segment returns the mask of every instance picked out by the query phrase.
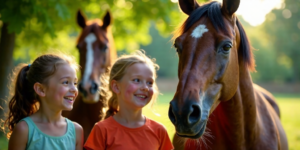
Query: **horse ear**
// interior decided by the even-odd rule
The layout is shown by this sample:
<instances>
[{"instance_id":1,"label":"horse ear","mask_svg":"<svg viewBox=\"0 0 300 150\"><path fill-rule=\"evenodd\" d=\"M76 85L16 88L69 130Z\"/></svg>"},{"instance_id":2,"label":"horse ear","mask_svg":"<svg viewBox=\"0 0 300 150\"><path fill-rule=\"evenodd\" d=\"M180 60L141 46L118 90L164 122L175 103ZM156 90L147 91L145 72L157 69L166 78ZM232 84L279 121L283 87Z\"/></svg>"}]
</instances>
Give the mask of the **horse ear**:
<instances>
[{"instance_id":1,"label":"horse ear","mask_svg":"<svg viewBox=\"0 0 300 150\"><path fill-rule=\"evenodd\" d=\"M82 14L80 10L78 10L77 15L77 24L83 29L86 25L86 19L85 18Z\"/></svg>"},{"instance_id":2,"label":"horse ear","mask_svg":"<svg viewBox=\"0 0 300 150\"><path fill-rule=\"evenodd\" d=\"M196 0L179 0L179 5L181 9L185 14L190 15L191 13L192 12L199 7L199 5Z\"/></svg>"},{"instance_id":3,"label":"horse ear","mask_svg":"<svg viewBox=\"0 0 300 150\"><path fill-rule=\"evenodd\" d=\"M103 26L101 26L105 29L107 29L107 28L111 23L112 18L109 11L107 11L103 19Z\"/></svg>"},{"instance_id":4,"label":"horse ear","mask_svg":"<svg viewBox=\"0 0 300 150\"><path fill-rule=\"evenodd\" d=\"M223 0L222 7L222 11L225 12L223 13L228 15L231 16L235 13L239 6L240 2L240 0Z\"/></svg>"}]
</instances>

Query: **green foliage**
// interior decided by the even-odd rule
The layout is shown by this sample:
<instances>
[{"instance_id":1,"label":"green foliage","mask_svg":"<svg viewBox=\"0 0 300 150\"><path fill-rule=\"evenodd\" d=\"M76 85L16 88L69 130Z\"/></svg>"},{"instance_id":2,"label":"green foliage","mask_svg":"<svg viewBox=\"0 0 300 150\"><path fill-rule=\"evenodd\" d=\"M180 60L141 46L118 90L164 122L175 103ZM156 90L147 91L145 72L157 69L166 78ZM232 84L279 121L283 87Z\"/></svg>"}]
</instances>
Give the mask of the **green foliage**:
<instances>
[{"instance_id":1,"label":"green foliage","mask_svg":"<svg viewBox=\"0 0 300 150\"><path fill-rule=\"evenodd\" d=\"M112 31L114 35L116 47L119 50L124 49L131 51L139 48L139 44L145 45L151 43L151 38L149 35L150 20L157 22L158 29L163 33L169 33L175 29L169 26L178 22L181 16L178 10L177 3L173 3L169 0L107 0L103 1L97 0L82 1L78 0L47 0L43 1L31 0L5 0L0 7L1 21L9 24L8 31L17 33L16 46L14 56L15 59L27 59L23 52L27 51L30 53L29 57L36 57L35 51L43 53L56 49L73 53L77 53L75 48L76 38L81 29L78 26L76 22L76 12L80 9L85 13L88 19L94 19L98 18L102 19L104 13L108 10L112 13L113 19ZM69 42L65 43L60 42L69 36L70 38Z\"/></svg>"},{"instance_id":2,"label":"green foliage","mask_svg":"<svg viewBox=\"0 0 300 150\"><path fill-rule=\"evenodd\" d=\"M277 9L273 10L267 17L267 19L263 25L263 29L266 33L268 38L273 45L274 50L273 50L276 55L278 64L285 67L287 70L291 70L290 75L285 76L285 81L296 82L300 81L300 58L299 60L300 54L299 47L300 37L299 33L300 29L300 20L299 22L300 15L299 10L300 12L300 1L296 0L285 0L285 7L282 9L277 10Z\"/></svg>"},{"instance_id":3,"label":"green foliage","mask_svg":"<svg viewBox=\"0 0 300 150\"><path fill-rule=\"evenodd\" d=\"M256 71L251 73L252 77L255 82L286 82L293 77L292 76L292 75L290 67L282 64L278 61L279 59L276 54L274 45L270 40L268 36L268 34L266 34L263 26L257 26L255 27L251 26L246 22L241 19L240 20L242 21L243 25L244 26L247 33L248 38L250 39L256 64Z\"/></svg>"},{"instance_id":4,"label":"green foliage","mask_svg":"<svg viewBox=\"0 0 300 150\"><path fill-rule=\"evenodd\" d=\"M275 15L271 11L271 13L267 15L267 19L262 25L253 27L245 21L243 19L240 15L239 17L240 21L241 21L253 48L253 52L256 63L256 71L251 73L254 82L269 82L282 83L295 81L294 78L297 77L294 73L293 68L293 59L288 55L288 51L295 51L296 45L289 47L284 48L277 45L290 43L290 38L282 37L281 33L278 33L278 31L284 32L288 32L286 28L277 26L277 23L270 23L271 20L273 20ZM288 22L283 23L288 25ZM279 10L272 10L275 11L281 11ZM292 32L287 34L293 34ZM271 32L270 30L274 30Z\"/></svg>"},{"instance_id":5,"label":"green foliage","mask_svg":"<svg viewBox=\"0 0 300 150\"><path fill-rule=\"evenodd\" d=\"M145 49L147 56L148 54L151 58L155 58L157 63L160 67L160 68L157 73L159 77L164 77L175 78L177 77L177 73L178 57L176 53L176 51L173 47L173 43L170 36L165 38L166 37L161 36L157 30L155 28L153 24L150 28L150 34L152 38L152 43L148 45L144 46L142 44L141 49Z\"/></svg>"},{"instance_id":6,"label":"green foliage","mask_svg":"<svg viewBox=\"0 0 300 150\"><path fill-rule=\"evenodd\" d=\"M159 76L164 77L175 77L177 74L177 57L172 47L171 34L182 22L187 16L181 12L176 3L173 3L169 0L90 0L86 1L74 0L47 0L43 1L31 0L4 0L0 6L0 12L1 16L0 21L9 23L9 31L17 33L16 43L14 53L15 63L20 62L28 62L33 59L39 54L47 52L60 51L73 55L78 58L78 53L75 47L76 43L76 39L81 29L76 22L76 13L80 8L85 14L88 19L102 18L107 9L111 12L113 19L112 30L114 35L116 50L124 50L128 52L141 48L145 49L150 56L156 58L161 68L158 72ZM242 20L242 23L251 41L252 45L255 49L254 53L256 60L257 68L257 72L252 73L254 81L261 82L290 82L300 78L299 72L300 60L300 51L296 48L299 41L299 30L300 24L297 18L299 18L299 2L294 0L286 0L286 8L279 10L274 10L267 16L267 20L263 25L256 27L252 27ZM285 9L290 10L292 15L289 19L284 18L282 14ZM198 1L203 3L205 0Z\"/></svg>"}]
</instances>

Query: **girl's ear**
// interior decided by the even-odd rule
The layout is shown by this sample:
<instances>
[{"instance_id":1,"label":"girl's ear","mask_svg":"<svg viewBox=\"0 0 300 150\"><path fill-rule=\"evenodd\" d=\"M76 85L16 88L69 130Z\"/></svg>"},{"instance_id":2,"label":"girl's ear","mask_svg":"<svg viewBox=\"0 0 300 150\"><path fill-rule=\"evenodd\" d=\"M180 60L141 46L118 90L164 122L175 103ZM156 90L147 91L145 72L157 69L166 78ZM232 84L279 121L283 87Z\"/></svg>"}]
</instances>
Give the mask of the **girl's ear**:
<instances>
[{"instance_id":1,"label":"girl's ear","mask_svg":"<svg viewBox=\"0 0 300 150\"><path fill-rule=\"evenodd\" d=\"M38 95L42 97L43 97L47 94L45 94L45 89L43 85L37 82L34 84L34 89L37 94Z\"/></svg>"},{"instance_id":2,"label":"girl's ear","mask_svg":"<svg viewBox=\"0 0 300 150\"><path fill-rule=\"evenodd\" d=\"M116 80L112 80L111 83L111 85L110 85L113 92L117 94L120 93L120 92L117 81Z\"/></svg>"}]
</instances>

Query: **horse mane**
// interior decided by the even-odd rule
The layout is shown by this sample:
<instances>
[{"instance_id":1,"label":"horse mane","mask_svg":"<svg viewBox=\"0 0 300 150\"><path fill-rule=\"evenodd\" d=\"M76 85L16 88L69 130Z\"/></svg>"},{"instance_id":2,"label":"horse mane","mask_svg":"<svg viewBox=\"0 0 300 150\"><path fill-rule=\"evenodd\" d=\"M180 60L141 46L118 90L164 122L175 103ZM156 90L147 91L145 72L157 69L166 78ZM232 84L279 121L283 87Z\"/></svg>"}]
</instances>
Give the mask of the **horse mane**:
<instances>
[{"instance_id":1,"label":"horse mane","mask_svg":"<svg viewBox=\"0 0 300 150\"><path fill-rule=\"evenodd\" d=\"M222 31L226 33L229 33L227 29L224 21L222 15L221 7L221 3L216 1L212 1L214 2L207 3L201 6L194 10L184 22L174 33L173 39L181 35L185 32L195 23L202 17L208 17L216 30L219 31L217 32ZM248 68L249 69L254 71L255 69L255 63L251 49L250 42L247 37L246 33L243 28L240 22L237 17L236 24L240 34L240 46L238 51L241 52L240 55L245 64Z\"/></svg>"},{"instance_id":2,"label":"horse mane","mask_svg":"<svg viewBox=\"0 0 300 150\"><path fill-rule=\"evenodd\" d=\"M245 62L245 63L251 71L255 71L255 62L252 51L251 50L250 42L243 27L238 18L236 20L236 24L238 28L240 35L240 44L239 51L240 51L242 56L241 56Z\"/></svg>"}]
</instances>

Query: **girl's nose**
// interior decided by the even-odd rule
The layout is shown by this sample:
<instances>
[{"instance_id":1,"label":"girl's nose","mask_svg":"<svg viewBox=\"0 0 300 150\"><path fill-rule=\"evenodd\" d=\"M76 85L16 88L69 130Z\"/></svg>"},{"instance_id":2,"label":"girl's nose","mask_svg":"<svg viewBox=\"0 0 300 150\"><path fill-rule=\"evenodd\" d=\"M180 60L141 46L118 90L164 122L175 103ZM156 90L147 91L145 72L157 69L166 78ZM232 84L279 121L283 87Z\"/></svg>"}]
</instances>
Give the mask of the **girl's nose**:
<instances>
[{"instance_id":1,"label":"girl's nose","mask_svg":"<svg viewBox=\"0 0 300 150\"><path fill-rule=\"evenodd\" d=\"M76 85L72 85L70 89L71 92L77 93L78 91L78 89Z\"/></svg>"},{"instance_id":2,"label":"girl's nose","mask_svg":"<svg viewBox=\"0 0 300 150\"><path fill-rule=\"evenodd\" d=\"M143 84L141 88L142 91L149 91L149 86L148 88L147 84Z\"/></svg>"}]
</instances>

